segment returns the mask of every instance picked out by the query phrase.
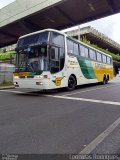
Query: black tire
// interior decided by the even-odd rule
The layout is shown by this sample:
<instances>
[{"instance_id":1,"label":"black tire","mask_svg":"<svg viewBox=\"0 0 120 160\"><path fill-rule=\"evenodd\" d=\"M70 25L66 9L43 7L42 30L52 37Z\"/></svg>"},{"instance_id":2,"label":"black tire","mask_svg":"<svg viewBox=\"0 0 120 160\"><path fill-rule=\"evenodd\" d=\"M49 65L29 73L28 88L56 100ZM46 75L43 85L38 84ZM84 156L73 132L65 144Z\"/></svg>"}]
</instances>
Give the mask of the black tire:
<instances>
[{"instance_id":1,"label":"black tire","mask_svg":"<svg viewBox=\"0 0 120 160\"><path fill-rule=\"evenodd\" d=\"M105 84L108 84L108 77L106 77Z\"/></svg>"},{"instance_id":2,"label":"black tire","mask_svg":"<svg viewBox=\"0 0 120 160\"><path fill-rule=\"evenodd\" d=\"M103 85L107 84L108 82L108 78L105 76L104 75L103 82L102 81Z\"/></svg>"},{"instance_id":3,"label":"black tire","mask_svg":"<svg viewBox=\"0 0 120 160\"><path fill-rule=\"evenodd\" d=\"M67 90L70 91L74 90L76 86L76 81L75 77L71 75L68 80L68 85Z\"/></svg>"}]
</instances>

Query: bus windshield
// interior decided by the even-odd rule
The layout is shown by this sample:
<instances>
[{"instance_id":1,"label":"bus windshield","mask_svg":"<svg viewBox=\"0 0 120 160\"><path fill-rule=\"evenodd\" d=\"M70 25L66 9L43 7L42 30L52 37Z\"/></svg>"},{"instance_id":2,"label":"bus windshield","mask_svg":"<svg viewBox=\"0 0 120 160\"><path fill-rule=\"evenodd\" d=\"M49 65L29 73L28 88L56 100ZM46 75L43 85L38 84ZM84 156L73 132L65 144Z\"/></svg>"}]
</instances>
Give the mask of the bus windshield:
<instances>
[{"instance_id":1,"label":"bus windshield","mask_svg":"<svg viewBox=\"0 0 120 160\"><path fill-rule=\"evenodd\" d=\"M41 71L45 70L43 71L48 71L49 67L47 49L47 44L46 46L32 47L30 47L26 49L19 51L17 55L18 55L18 56L16 71L29 72L37 72Z\"/></svg>"},{"instance_id":2,"label":"bus windshield","mask_svg":"<svg viewBox=\"0 0 120 160\"><path fill-rule=\"evenodd\" d=\"M65 57L65 51L64 40L64 36L56 32L49 31L51 32L46 31L40 33L31 35L26 37L23 37L18 40L17 47L16 68L16 72L32 72L47 71L51 71L49 72L54 73L58 72L63 69L64 65Z\"/></svg>"},{"instance_id":3,"label":"bus windshield","mask_svg":"<svg viewBox=\"0 0 120 160\"><path fill-rule=\"evenodd\" d=\"M23 71L30 72L36 72L46 70L47 72L48 68L48 57L47 44L49 41L49 32L47 31L44 32L43 32L35 34L29 36L23 37L18 40L17 47L18 50L17 53L16 72L17 71L21 72L19 71L25 72Z\"/></svg>"}]
</instances>

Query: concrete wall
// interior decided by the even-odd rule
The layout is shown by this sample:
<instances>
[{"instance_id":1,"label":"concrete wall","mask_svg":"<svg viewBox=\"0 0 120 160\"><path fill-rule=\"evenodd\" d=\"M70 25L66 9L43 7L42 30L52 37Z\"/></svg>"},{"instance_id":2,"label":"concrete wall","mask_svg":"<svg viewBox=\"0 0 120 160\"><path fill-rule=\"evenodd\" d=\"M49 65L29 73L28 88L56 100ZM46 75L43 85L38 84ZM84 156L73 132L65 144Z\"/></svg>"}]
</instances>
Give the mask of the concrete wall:
<instances>
[{"instance_id":1,"label":"concrete wall","mask_svg":"<svg viewBox=\"0 0 120 160\"><path fill-rule=\"evenodd\" d=\"M56 5L54 4L64 1L62 0L16 0L16 1L12 3L1 9L0 10L0 27L4 26L10 23L27 16L41 10L53 5Z\"/></svg>"},{"instance_id":2,"label":"concrete wall","mask_svg":"<svg viewBox=\"0 0 120 160\"><path fill-rule=\"evenodd\" d=\"M10 64L1 63L0 66L0 83L5 82L12 82L13 80L13 73L15 70L15 66Z\"/></svg>"},{"instance_id":3,"label":"concrete wall","mask_svg":"<svg viewBox=\"0 0 120 160\"><path fill-rule=\"evenodd\" d=\"M118 50L119 53L120 51L120 44L116 42L107 36L97 30L90 26L88 26L86 27L81 28L79 29L81 30L77 29L70 31L66 32L67 35L72 36L87 35L88 34L95 35L93 36L97 38L95 39L100 39L101 41L107 43L105 44L109 44L113 47Z\"/></svg>"}]
</instances>

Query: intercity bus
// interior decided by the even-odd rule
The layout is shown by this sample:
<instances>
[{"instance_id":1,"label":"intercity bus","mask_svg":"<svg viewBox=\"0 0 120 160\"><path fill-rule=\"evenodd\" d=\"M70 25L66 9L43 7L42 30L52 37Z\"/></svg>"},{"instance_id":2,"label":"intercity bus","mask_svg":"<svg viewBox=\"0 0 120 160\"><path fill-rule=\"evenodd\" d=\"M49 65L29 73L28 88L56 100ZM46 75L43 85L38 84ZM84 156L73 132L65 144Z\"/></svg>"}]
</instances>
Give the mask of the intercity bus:
<instances>
[{"instance_id":1,"label":"intercity bus","mask_svg":"<svg viewBox=\"0 0 120 160\"><path fill-rule=\"evenodd\" d=\"M16 51L16 63L15 72L13 73L14 83L15 87L17 88L45 90L52 89L56 89L65 87L69 90L73 90L78 85L94 83L101 82L105 84L113 78L113 64L111 56L102 52L83 43L77 40L72 38L61 32L53 29L47 29L40 31L36 32L23 36L18 39Z\"/></svg>"}]
</instances>

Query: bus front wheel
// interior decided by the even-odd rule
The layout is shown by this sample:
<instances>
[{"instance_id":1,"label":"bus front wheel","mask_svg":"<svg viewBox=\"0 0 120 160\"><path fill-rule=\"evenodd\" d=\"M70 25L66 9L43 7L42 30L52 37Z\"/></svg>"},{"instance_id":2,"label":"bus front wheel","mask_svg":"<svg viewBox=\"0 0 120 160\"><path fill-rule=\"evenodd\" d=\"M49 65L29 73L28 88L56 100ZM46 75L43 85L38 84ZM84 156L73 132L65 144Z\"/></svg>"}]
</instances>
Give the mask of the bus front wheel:
<instances>
[{"instance_id":1,"label":"bus front wheel","mask_svg":"<svg viewBox=\"0 0 120 160\"><path fill-rule=\"evenodd\" d=\"M71 75L68 80L68 85L67 90L70 91L74 90L76 86L76 80L74 76L72 75Z\"/></svg>"}]
</instances>

